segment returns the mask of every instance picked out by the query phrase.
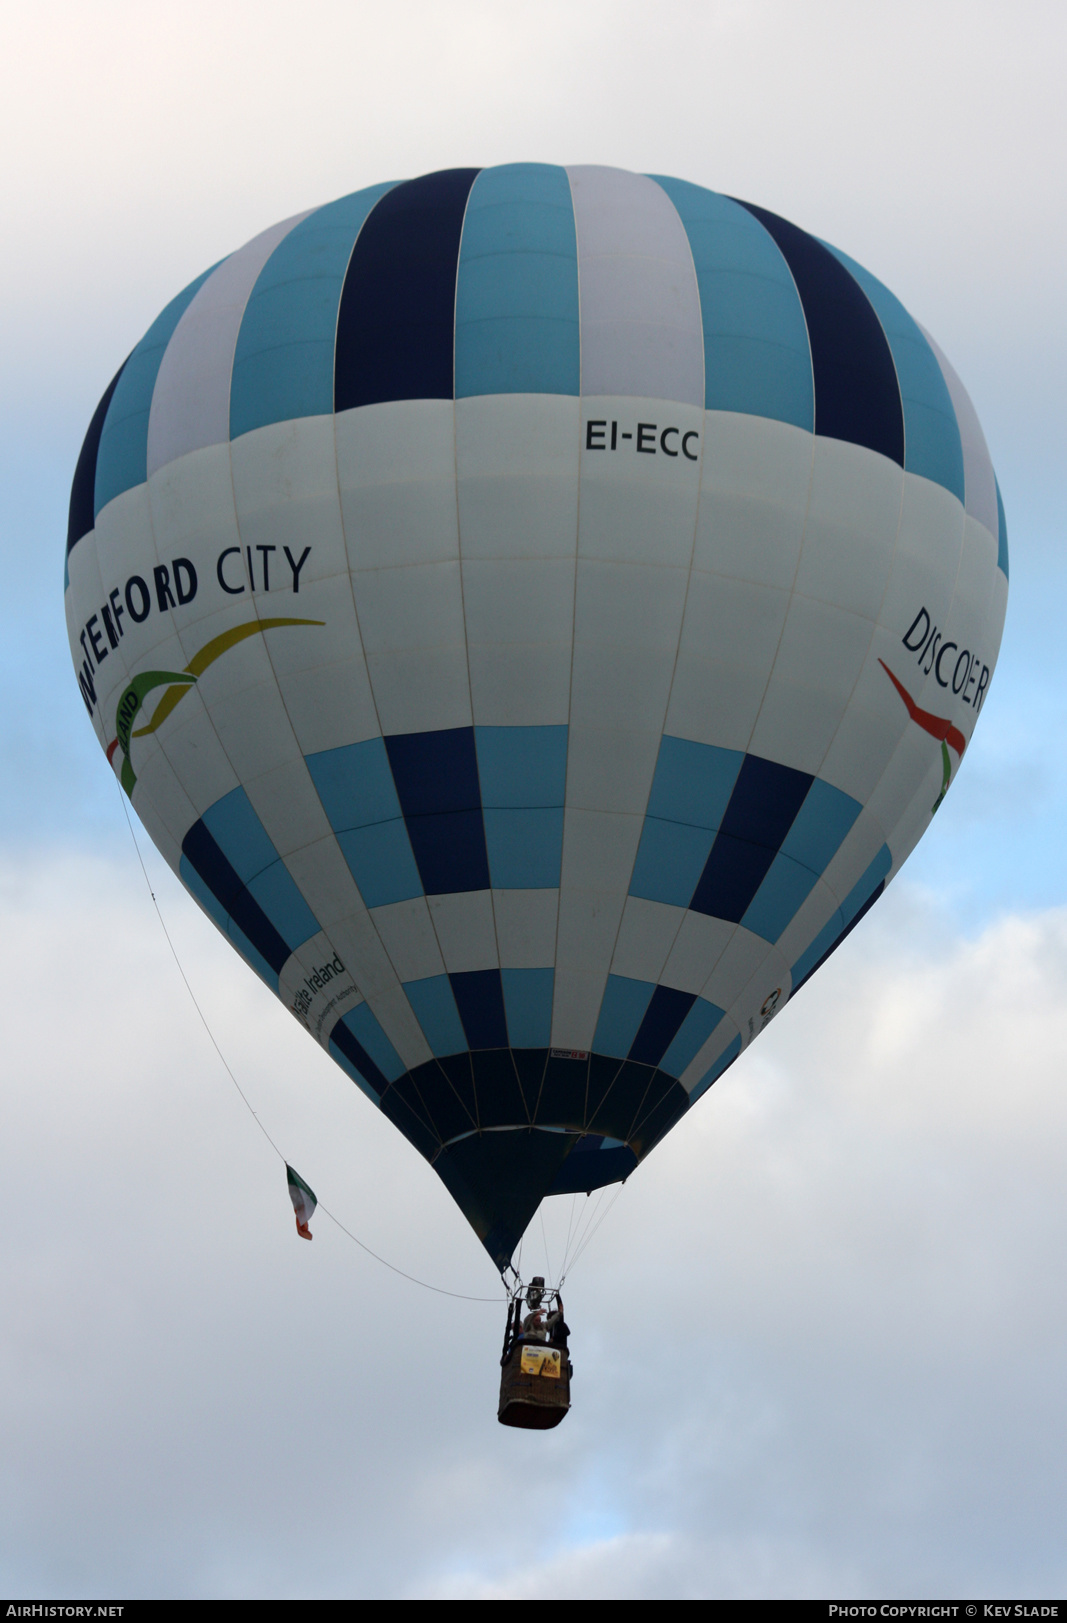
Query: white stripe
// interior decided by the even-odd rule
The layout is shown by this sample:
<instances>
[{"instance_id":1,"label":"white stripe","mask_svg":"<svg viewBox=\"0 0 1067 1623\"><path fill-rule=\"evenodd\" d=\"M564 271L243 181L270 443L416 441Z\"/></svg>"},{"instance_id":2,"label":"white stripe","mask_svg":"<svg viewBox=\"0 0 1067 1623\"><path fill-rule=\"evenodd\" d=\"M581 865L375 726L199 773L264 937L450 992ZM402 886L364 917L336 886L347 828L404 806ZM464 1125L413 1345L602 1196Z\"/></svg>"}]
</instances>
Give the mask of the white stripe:
<instances>
[{"instance_id":1,"label":"white stripe","mask_svg":"<svg viewBox=\"0 0 1067 1623\"><path fill-rule=\"evenodd\" d=\"M152 399L147 444L147 470L149 475L188 451L229 441L229 408L231 372L239 328L249 296L262 269L273 250L295 225L308 216L310 209L264 231L223 262L203 284L180 319L163 356Z\"/></svg>"}]
</instances>

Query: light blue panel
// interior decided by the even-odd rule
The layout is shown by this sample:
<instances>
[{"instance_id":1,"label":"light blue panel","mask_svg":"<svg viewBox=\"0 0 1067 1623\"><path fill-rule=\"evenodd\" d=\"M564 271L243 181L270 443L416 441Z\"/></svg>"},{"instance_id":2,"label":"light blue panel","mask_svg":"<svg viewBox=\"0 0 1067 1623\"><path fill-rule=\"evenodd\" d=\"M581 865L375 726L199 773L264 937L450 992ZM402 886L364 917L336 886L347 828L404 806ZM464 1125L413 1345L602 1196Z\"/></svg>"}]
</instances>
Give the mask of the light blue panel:
<instances>
[{"instance_id":1,"label":"light blue panel","mask_svg":"<svg viewBox=\"0 0 1067 1623\"><path fill-rule=\"evenodd\" d=\"M742 926L771 943L778 939L816 883L818 875L810 868L785 855L783 850L778 853L754 897L741 919Z\"/></svg>"},{"instance_id":2,"label":"light blue panel","mask_svg":"<svg viewBox=\"0 0 1067 1623\"><path fill-rule=\"evenodd\" d=\"M781 846L781 852L810 869L817 876L821 876L854 823L862 808L859 802L822 780L815 778L798 813Z\"/></svg>"},{"instance_id":3,"label":"light blue panel","mask_svg":"<svg viewBox=\"0 0 1067 1623\"><path fill-rule=\"evenodd\" d=\"M253 808L244 789L240 786L217 801L203 816L202 821L243 883L247 884L257 874L279 861L279 855Z\"/></svg>"},{"instance_id":4,"label":"light blue panel","mask_svg":"<svg viewBox=\"0 0 1067 1623\"><path fill-rule=\"evenodd\" d=\"M744 759L743 752L706 745L666 735L662 738L648 807L648 815L711 830L718 829Z\"/></svg>"},{"instance_id":5,"label":"light blue panel","mask_svg":"<svg viewBox=\"0 0 1067 1623\"><path fill-rule=\"evenodd\" d=\"M790 972L793 991L797 987L834 943L846 927L846 921L839 908L792 967Z\"/></svg>"},{"instance_id":6,"label":"light blue panel","mask_svg":"<svg viewBox=\"0 0 1067 1623\"><path fill-rule=\"evenodd\" d=\"M630 895L681 907L688 907L708 858L715 835L713 830L647 817L644 824L629 890Z\"/></svg>"},{"instance_id":7,"label":"light blue panel","mask_svg":"<svg viewBox=\"0 0 1067 1623\"><path fill-rule=\"evenodd\" d=\"M892 860L888 846L884 844L860 879L848 894L839 909L791 969L791 979L793 990L805 978L846 928L851 923L877 887L890 871Z\"/></svg>"},{"instance_id":8,"label":"light blue panel","mask_svg":"<svg viewBox=\"0 0 1067 1623\"><path fill-rule=\"evenodd\" d=\"M568 729L566 725L553 726L479 727L474 728L482 806L487 807L563 807L565 798Z\"/></svg>"},{"instance_id":9,"label":"light blue panel","mask_svg":"<svg viewBox=\"0 0 1067 1623\"><path fill-rule=\"evenodd\" d=\"M943 486L965 503L963 450L958 424L941 368L921 330L894 294L854 260L829 244L824 244L859 283L879 318L891 350L903 402L905 425L905 469Z\"/></svg>"},{"instance_id":10,"label":"light blue panel","mask_svg":"<svg viewBox=\"0 0 1067 1623\"><path fill-rule=\"evenodd\" d=\"M403 989L434 1055L440 1057L467 1050L468 1045L447 974L404 983Z\"/></svg>"},{"instance_id":11,"label":"light blue panel","mask_svg":"<svg viewBox=\"0 0 1067 1623\"><path fill-rule=\"evenodd\" d=\"M406 1071L406 1067L368 1005L364 1002L343 1017L343 1023L390 1082L394 1081Z\"/></svg>"},{"instance_id":12,"label":"light blue panel","mask_svg":"<svg viewBox=\"0 0 1067 1623\"><path fill-rule=\"evenodd\" d=\"M146 481L148 424L153 392L164 352L183 313L199 289L217 266L212 266L183 290L160 314L130 355L111 399L99 444L95 477L94 516L115 496Z\"/></svg>"},{"instance_id":13,"label":"light blue panel","mask_svg":"<svg viewBox=\"0 0 1067 1623\"><path fill-rule=\"evenodd\" d=\"M690 1097L690 1105L696 1102L724 1072L741 1051L741 1038L740 1033L728 1046L691 1092Z\"/></svg>"},{"instance_id":14,"label":"light blue panel","mask_svg":"<svg viewBox=\"0 0 1067 1623\"><path fill-rule=\"evenodd\" d=\"M333 411L335 333L341 293L354 243L371 208L395 183L385 183L359 191L320 208L290 231L267 261L251 293L237 338L230 394L230 438L268 424Z\"/></svg>"},{"instance_id":15,"label":"light blue panel","mask_svg":"<svg viewBox=\"0 0 1067 1623\"><path fill-rule=\"evenodd\" d=\"M536 164L512 164L481 170L471 190L464 221L456 289L455 352L455 397L525 392L578 395L580 384L580 340L576 233L568 177L561 167Z\"/></svg>"},{"instance_id":16,"label":"light blue panel","mask_svg":"<svg viewBox=\"0 0 1067 1623\"><path fill-rule=\"evenodd\" d=\"M551 967L530 969L501 969L501 975L509 1041L512 1048L528 1048L547 1047L550 1042L554 979L554 971Z\"/></svg>"},{"instance_id":17,"label":"light blue panel","mask_svg":"<svg viewBox=\"0 0 1067 1623\"><path fill-rule=\"evenodd\" d=\"M331 1038L329 1045L329 1052L334 1061L345 1071L356 1084L376 1105L380 1105L380 1096L366 1080L349 1058Z\"/></svg>"},{"instance_id":18,"label":"light blue panel","mask_svg":"<svg viewBox=\"0 0 1067 1623\"><path fill-rule=\"evenodd\" d=\"M378 737L355 744L307 756L306 762L328 818L335 832L399 818L402 814L383 739Z\"/></svg>"},{"instance_id":19,"label":"light blue panel","mask_svg":"<svg viewBox=\"0 0 1067 1623\"><path fill-rule=\"evenodd\" d=\"M723 1017L725 1011L706 1000L698 997L659 1063L660 1070L678 1078L694 1058Z\"/></svg>"},{"instance_id":20,"label":"light blue panel","mask_svg":"<svg viewBox=\"0 0 1067 1623\"><path fill-rule=\"evenodd\" d=\"M1005 512L999 485L994 473L997 497L998 517L998 566L1008 579L1009 573L1009 566L1008 541Z\"/></svg>"},{"instance_id":21,"label":"light blue panel","mask_svg":"<svg viewBox=\"0 0 1067 1623\"><path fill-rule=\"evenodd\" d=\"M404 820L398 819L340 832L336 837L367 908L372 908L424 894Z\"/></svg>"},{"instance_id":22,"label":"light blue panel","mask_svg":"<svg viewBox=\"0 0 1067 1623\"><path fill-rule=\"evenodd\" d=\"M788 266L770 235L748 211L729 198L684 181L658 175L653 177L671 199L688 235L697 276L704 335L706 408L752 414L791 423L811 432L814 428L814 388L810 351L802 305Z\"/></svg>"},{"instance_id":23,"label":"light blue panel","mask_svg":"<svg viewBox=\"0 0 1067 1623\"><path fill-rule=\"evenodd\" d=\"M491 882L494 888L556 888L560 885L564 812L561 808L485 809L483 816Z\"/></svg>"},{"instance_id":24,"label":"light blue panel","mask_svg":"<svg viewBox=\"0 0 1067 1623\"><path fill-rule=\"evenodd\" d=\"M594 1052L624 1059L629 1052L655 989L655 984L609 974L593 1042Z\"/></svg>"},{"instance_id":25,"label":"light blue panel","mask_svg":"<svg viewBox=\"0 0 1067 1623\"><path fill-rule=\"evenodd\" d=\"M320 926L300 892L295 882L282 861L278 859L248 883L249 891L292 951L311 937L319 933Z\"/></svg>"}]
</instances>

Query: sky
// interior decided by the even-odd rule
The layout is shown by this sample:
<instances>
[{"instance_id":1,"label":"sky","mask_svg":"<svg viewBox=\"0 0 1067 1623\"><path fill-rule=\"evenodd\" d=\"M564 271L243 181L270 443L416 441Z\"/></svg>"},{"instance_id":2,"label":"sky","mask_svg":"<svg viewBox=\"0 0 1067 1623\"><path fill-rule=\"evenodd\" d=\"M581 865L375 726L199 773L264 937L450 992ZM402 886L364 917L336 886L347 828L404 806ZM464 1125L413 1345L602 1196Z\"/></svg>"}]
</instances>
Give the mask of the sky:
<instances>
[{"instance_id":1,"label":"sky","mask_svg":"<svg viewBox=\"0 0 1067 1623\"><path fill-rule=\"evenodd\" d=\"M5 253L0 260L0 668L3 678L0 844L5 1066L0 1108L7 1214L0 1243L6 1311L0 1322L0 1591L13 1595L364 1597L1053 1596L1067 1588L1062 1522L1067 1437L1064 1160L1067 1149L1067 880L1060 833L1067 810L1060 616L1064 599L1067 115L1062 89L1067 13L1054 3L776 3L335 3L7 4L0 11L9 76L0 108ZM249 1106L233 1086L182 981L71 673L62 615L62 560L70 479L91 411L119 362L175 290L275 219L383 178L520 159L604 163L682 177L767 206L846 250L890 286L954 361L978 409L1005 496L1012 581L1000 666L958 781L902 875L841 951L626 1185L568 1279L575 1406L558 1431L526 1438L495 1420L502 1310L493 1267L435 1175L242 966L140 835L148 878L185 974ZM431 1293L380 1266L319 1211L312 1247L297 1243L280 1161L265 1131L351 1233L399 1268L458 1296ZM554 1200L528 1240L525 1273L559 1259L574 1210Z\"/></svg>"}]
</instances>

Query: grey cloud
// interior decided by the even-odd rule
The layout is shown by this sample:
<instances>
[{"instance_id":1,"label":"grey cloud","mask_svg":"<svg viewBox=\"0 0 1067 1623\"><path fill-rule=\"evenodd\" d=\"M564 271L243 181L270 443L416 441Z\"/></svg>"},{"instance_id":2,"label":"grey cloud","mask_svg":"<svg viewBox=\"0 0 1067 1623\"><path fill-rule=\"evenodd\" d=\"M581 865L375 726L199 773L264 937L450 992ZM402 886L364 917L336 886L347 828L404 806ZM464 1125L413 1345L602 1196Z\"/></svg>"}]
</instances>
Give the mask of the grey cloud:
<instances>
[{"instance_id":1,"label":"grey cloud","mask_svg":"<svg viewBox=\"0 0 1067 1623\"><path fill-rule=\"evenodd\" d=\"M312 1247L296 1240L280 1167L213 1055L175 970L131 863L37 862L3 874L5 982L22 1013L9 1034L1 1125L8 1150L8 1313L0 1347L6 1451L0 1493L10 1533L1 1571L8 1593L167 1595L620 1595L1054 1593L1065 1577L1055 1511L1063 1492L1065 1306L1062 1288L1066 915L1007 918L968 943L926 902L899 884L832 962L632 1179L566 1286L576 1365L575 1410L555 1434L509 1434L494 1421L501 1309L424 1293L372 1263L318 1213ZM445 1288L493 1297L493 1271L435 1178L243 968L173 883L156 874L157 893L212 1026L267 1129L333 1212L393 1262ZM557 1266L570 1213L568 1201L550 1203L546 1235ZM525 1265L540 1260L536 1224Z\"/></svg>"}]
</instances>

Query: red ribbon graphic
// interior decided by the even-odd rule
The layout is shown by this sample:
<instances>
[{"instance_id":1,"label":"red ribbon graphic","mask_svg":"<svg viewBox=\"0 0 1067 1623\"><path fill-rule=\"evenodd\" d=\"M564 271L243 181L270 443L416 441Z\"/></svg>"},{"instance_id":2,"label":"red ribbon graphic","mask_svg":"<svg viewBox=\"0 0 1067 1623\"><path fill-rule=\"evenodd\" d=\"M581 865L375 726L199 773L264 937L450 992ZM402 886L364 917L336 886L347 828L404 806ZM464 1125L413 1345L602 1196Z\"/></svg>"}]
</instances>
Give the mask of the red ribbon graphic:
<instances>
[{"instance_id":1,"label":"red ribbon graphic","mask_svg":"<svg viewBox=\"0 0 1067 1623\"><path fill-rule=\"evenodd\" d=\"M920 708L883 660L879 659L879 663L886 672L905 704L910 718L932 737L940 742L947 743L961 758L966 746L966 741L960 731L946 718L940 718Z\"/></svg>"}]
</instances>

